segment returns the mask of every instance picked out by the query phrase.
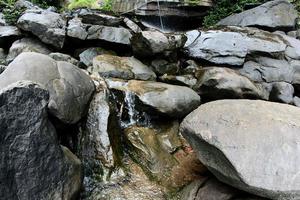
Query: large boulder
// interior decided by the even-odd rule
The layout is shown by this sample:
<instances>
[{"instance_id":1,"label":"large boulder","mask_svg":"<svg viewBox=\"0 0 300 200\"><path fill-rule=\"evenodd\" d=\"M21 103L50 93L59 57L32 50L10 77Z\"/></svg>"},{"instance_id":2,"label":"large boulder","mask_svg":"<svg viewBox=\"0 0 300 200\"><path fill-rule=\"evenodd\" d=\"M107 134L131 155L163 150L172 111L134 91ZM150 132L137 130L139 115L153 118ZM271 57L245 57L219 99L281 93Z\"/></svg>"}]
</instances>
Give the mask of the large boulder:
<instances>
[{"instance_id":1,"label":"large boulder","mask_svg":"<svg viewBox=\"0 0 300 200\"><path fill-rule=\"evenodd\" d=\"M96 56L104 54L108 54L115 55L115 52L108 50L106 50L100 47L92 47L83 51L79 54L80 62L86 66L91 66L93 64L93 60Z\"/></svg>"},{"instance_id":2,"label":"large boulder","mask_svg":"<svg viewBox=\"0 0 300 200\"><path fill-rule=\"evenodd\" d=\"M105 14L100 12L96 10L81 9L79 13L78 12L78 17L82 19L82 22L86 24L101 25L117 27L120 26L123 20L121 17L117 17Z\"/></svg>"},{"instance_id":3,"label":"large boulder","mask_svg":"<svg viewBox=\"0 0 300 200\"><path fill-rule=\"evenodd\" d=\"M222 100L208 103L201 106L185 118L181 125L181 132L197 153L199 158L219 180L242 190L261 196L273 199L300 199L300 171L298 167L300 148L299 139L300 125L300 109L293 106L256 100Z\"/></svg>"},{"instance_id":4,"label":"large boulder","mask_svg":"<svg viewBox=\"0 0 300 200\"><path fill-rule=\"evenodd\" d=\"M10 84L20 80L28 80L36 82L47 88L50 94L49 109L50 113L65 123L77 123L85 113L86 108L94 89L94 85L89 76L85 74L82 70L71 64L66 62L60 61L57 62L48 56L42 54L30 52L26 52L19 55L0 76L0 88L3 88Z\"/></svg>"},{"instance_id":5,"label":"large boulder","mask_svg":"<svg viewBox=\"0 0 300 200\"><path fill-rule=\"evenodd\" d=\"M253 28L249 28L227 27L226 29L216 30L202 31L201 33L198 31L192 31L187 33L188 41L185 46L187 55L193 58L201 59L217 64L242 65L245 61L246 56L256 53L259 53L264 55L277 54L284 56L286 49L290 45L282 36L277 34L273 34L268 32Z\"/></svg>"},{"instance_id":6,"label":"large boulder","mask_svg":"<svg viewBox=\"0 0 300 200\"><path fill-rule=\"evenodd\" d=\"M183 47L186 41L186 37L182 34L165 34L161 32L157 31L144 31L137 33L132 37L131 42L132 47L135 54L139 56L152 56L156 54L161 54L163 53L175 51L180 48Z\"/></svg>"},{"instance_id":7,"label":"large boulder","mask_svg":"<svg viewBox=\"0 0 300 200\"><path fill-rule=\"evenodd\" d=\"M90 72L98 74L103 77L118 78L129 80L131 79L148 80L155 80L156 76L154 72L147 66L135 58L133 57L120 57L112 55L104 54L106 55L100 55L94 58L93 61L93 67L90 68Z\"/></svg>"},{"instance_id":8,"label":"large boulder","mask_svg":"<svg viewBox=\"0 0 300 200\"><path fill-rule=\"evenodd\" d=\"M48 47L39 41L39 40L31 38L22 38L22 39L15 41L10 48L6 59L8 63L14 60L17 56L23 52L33 52L45 54L49 54L51 51Z\"/></svg>"},{"instance_id":9,"label":"large boulder","mask_svg":"<svg viewBox=\"0 0 300 200\"><path fill-rule=\"evenodd\" d=\"M209 99L213 99L240 98L249 98L268 99L269 93L260 85L256 84L247 78L237 73L233 70L228 68L214 67L208 67L200 70L197 74L198 81L196 86L193 88L204 98Z\"/></svg>"},{"instance_id":10,"label":"large boulder","mask_svg":"<svg viewBox=\"0 0 300 200\"><path fill-rule=\"evenodd\" d=\"M73 19L69 21L67 29L67 36L77 39L82 40L96 40L124 45L130 45L130 40L132 36L131 32L127 29L122 27L115 27L100 25L92 25L83 23L82 19L80 18L73 18Z\"/></svg>"},{"instance_id":11,"label":"large boulder","mask_svg":"<svg viewBox=\"0 0 300 200\"><path fill-rule=\"evenodd\" d=\"M64 46L65 38L65 31L66 21L57 13L45 10L31 10L26 12L18 19L17 26L21 29L25 31L28 31L35 35L43 41L44 43L49 44L59 49L60 49Z\"/></svg>"},{"instance_id":12,"label":"large boulder","mask_svg":"<svg viewBox=\"0 0 300 200\"><path fill-rule=\"evenodd\" d=\"M275 1L270 1L266 3L252 9L247 10L238 14L234 14L221 20L217 25L230 26L241 26L246 27L244 26L263 28L270 30L283 30L285 31L294 29L295 27L296 20L298 16L297 12L295 8L289 1L285 0L273 0Z\"/></svg>"},{"instance_id":13,"label":"large boulder","mask_svg":"<svg viewBox=\"0 0 300 200\"><path fill-rule=\"evenodd\" d=\"M9 47L11 43L17 39L21 36L21 33L17 27L13 26L0 26L0 47Z\"/></svg>"},{"instance_id":14,"label":"large boulder","mask_svg":"<svg viewBox=\"0 0 300 200\"><path fill-rule=\"evenodd\" d=\"M138 100L140 105L136 107L145 111L153 112L175 118L180 118L185 116L193 110L200 105L200 96L196 92L191 89L187 87L182 86L178 86L157 82L147 81L143 81L131 80L127 82L119 80L107 80L108 86L111 89L119 90L127 94L127 101L133 101Z\"/></svg>"},{"instance_id":15,"label":"large boulder","mask_svg":"<svg viewBox=\"0 0 300 200\"><path fill-rule=\"evenodd\" d=\"M251 80L257 82L269 82L267 83L275 82L279 82L281 81L290 83L293 81L294 73L294 67L290 65L290 63L285 60L279 60L266 57L258 57L254 59L252 60L254 61L249 61L244 64L242 69L238 71L243 75L247 77Z\"/></svg>"},{"instance_id":16,"label":"large boulder","mask_svg":"<svg viewBox=\"0 0 300 200\"><path fill-rule=\"evenodd\" d=\"M67 200L76 198L81 188L81 165L80 160L67 149L59 145L54 127L49 120L47 114L47 106L49 99L48 91L31 82L19 82L11 85L0 91L0 159L0 177L1 181L0 194L2 199L18 199L22 200L45 199L63 199Z\"/></svg>"}]
</instances>

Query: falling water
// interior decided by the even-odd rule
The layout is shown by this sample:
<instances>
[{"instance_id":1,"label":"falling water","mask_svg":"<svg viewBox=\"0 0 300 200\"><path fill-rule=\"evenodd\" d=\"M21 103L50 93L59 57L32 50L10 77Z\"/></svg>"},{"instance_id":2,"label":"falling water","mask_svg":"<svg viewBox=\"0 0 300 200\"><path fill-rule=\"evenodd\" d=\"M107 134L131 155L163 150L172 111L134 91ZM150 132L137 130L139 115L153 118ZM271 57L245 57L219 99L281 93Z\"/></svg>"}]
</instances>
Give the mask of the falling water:
<instances>
[{"instance_id":1,"label":"falling water","mask_svg":"<svg viewBox=\"0 0 300 200\"><path fill-rule=\"evenodd\" d=\"M161 13L160 5L159 0L157 0L157 4L159 16L161 28L161 29L164 33L164 27Z\"/></svg>"},{"instance_id":2,"label":"falling water","mask_svg":"<svg viewBox=\"0 0 300 200\"><path fill-rule=\"evenodd\" d=\"M136 123L136 120L134 119L135 111L135 107L134 96L131 92L127 91L126 90L124 100L125 104L127 107L128 111L127 114L128 112L128 117L129 119L127 125L128 126L132 125Z\"/></svg>"}]
</instances>

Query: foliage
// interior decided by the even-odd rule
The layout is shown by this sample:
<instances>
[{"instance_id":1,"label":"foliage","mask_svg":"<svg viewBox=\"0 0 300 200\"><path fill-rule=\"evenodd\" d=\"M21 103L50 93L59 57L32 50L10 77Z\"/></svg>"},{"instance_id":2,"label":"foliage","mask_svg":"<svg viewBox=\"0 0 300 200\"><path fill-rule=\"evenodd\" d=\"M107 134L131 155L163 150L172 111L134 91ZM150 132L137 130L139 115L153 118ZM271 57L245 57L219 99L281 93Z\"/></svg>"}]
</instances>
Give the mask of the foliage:
<instances>
[{"instance_id":1,"label":"foliage","mask_svg":"<svg viewBox=\"0 0 300 200\"><path fill-rule=\"evenodd\" d=\"M102 7L101 5L101 9L105 11L112 11L112 5L113 7L112 0L104 0L104 3Z\"/></svg>"},{"instance_id":2,"label":"foliage","mask_svg":"<svg viewBox=\"0 0 300 200\"><path fill-rule=\"evenodd\" d=\"M68 9L72 9L81 8L92 8L96 9L101 7L98 5L98 1L96 0L72 0L68 7Z\"/></svg>"},{"instance_id":3,"label":"foliage","mask_svg":"<svg viewBox=\"0 0 300 200\"><path fill-rule=\"evenodd\" d=\"M15 24L24 11L24 9L18 9L14 8L14 4L15 4L17 0L0 0L0 10L4 15L4 17L7 23L10 24ZM60 1L58 0L29 0L33 3L43 8L46 8L50 6L57 6L58 8Z\"/></svg>"},{"instance_id":4,"label":"foliage","mask_svg":"<svg viewBox=\"0 0 300 200\"><path fill-rule=\"evenodd\" d=\"M217 22L226 17L234 13L236 13L240 12L244 10L246 5L249 4L258 3L262 3L265 1L263 0L218 0L215 2L215 6L209 11L209 13L204 19L203 25L206 27L214 26Z\"/></svg>"}]
</instances>

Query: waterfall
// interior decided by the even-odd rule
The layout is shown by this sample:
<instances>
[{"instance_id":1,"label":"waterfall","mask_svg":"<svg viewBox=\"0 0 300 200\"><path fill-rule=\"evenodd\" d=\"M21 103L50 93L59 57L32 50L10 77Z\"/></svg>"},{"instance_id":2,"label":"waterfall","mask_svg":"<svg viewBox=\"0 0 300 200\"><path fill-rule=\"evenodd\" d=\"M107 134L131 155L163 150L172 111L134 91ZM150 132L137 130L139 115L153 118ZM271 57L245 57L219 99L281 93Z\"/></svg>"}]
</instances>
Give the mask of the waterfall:
<instances>
[{"instance_id":1,"label":"waterfall","mask_svg":"<svg viewBox=\"0 0 300 200\"><path fill-rule=\"evenodd\" d=\"M164 27L161 13L160 5L159 0L157 0L157 4L159 17L160 21L161 29L164 33Z\"/></svg>"}]
</instances>

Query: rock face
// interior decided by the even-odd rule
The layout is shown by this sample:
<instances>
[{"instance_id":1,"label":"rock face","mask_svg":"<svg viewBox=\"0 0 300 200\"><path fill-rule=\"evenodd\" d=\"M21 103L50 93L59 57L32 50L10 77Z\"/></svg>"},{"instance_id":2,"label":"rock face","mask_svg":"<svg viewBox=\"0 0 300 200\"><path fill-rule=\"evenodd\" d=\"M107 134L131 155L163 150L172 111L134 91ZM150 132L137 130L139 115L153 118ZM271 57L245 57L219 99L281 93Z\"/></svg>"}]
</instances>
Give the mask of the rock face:
<instances>
[{"instance_id":1,"label":"rock face","mask_svg":"<svg viewBox=\"0 0 300 200\"><path fill-rule=\"evenodd\" d=\"M185 138L189 141L201 160L218 179L230 185L257 195L273 199L300 199L300 194L299 188L300 184L299 169L296 164L300 162L298 155L300 147L298 143L299 137L300 112L299 108L287 105L262 101L240 100L224 100L207 103L201 106L186 117L181 125L181 131Z\"/></svg>"},{"instance_id":2,"label":"rock face","mask_svg":"<svg viewBox=\"0 0 300 200\"><path fill-rule=\"evenodd\" d=\"M228 68L211 67L204 68L198 72L198 80L197 85L193 88L203 97L211 100L229 98L251 98L268 99L269 94L259 85L254 83L246 77L240 75L233 70Z\"/></svg>"},{"instance_id":3,"label":"rock face","mask_svg":"<svg viewBox=\"0 0 300 200\"><path fill-rule=\"evenodd\" d=\"M29 82L18 82L0 91L0 129L1 133L0 138L0 148L1 164L0 177L1 181L0 194L2 199L71 199L77 196L81 186L81 166L80 162L70 151L65 148L61 148L56 138L56 132L53 126L47 118L47 107L49 96L48 92L36 84Z\"/></svg>"},{"instance_id":4,"label":"rock face","mask_svg":"<svg viewBox=\"0 0 300 200\"><path fill-rule=\"evenodd\" d=\"M285 30L283 31L291 30L295 28L295 23L298 16L297 12L293 5L289 1L285 0L274 0L257 7L243 12L238 14L234 14L221 20L217 25L230 26L239 26L246 27L244 26L253 27L264 28L274 30Z\"/></svg>"},{"instance_id":5,"label":"rock face","mask_svg":"<svg viewBox=\"0 0 300 200\"><path fill-rule=\"evenodd\" d=\"M100 76L108 78L119 78L127 80L133 79L146 80L153 80L157 79L155 74L149 67L145 65L134 57L121 57L110 55L101 55L96 57L93 60L93 66L94 67L90 68L91 73L98 73Z\"/></svg>"},{"instance_id":6,"label":"rock face","mask_svg":"<svg viewBox=\"0 0 300 200\"><path fill-rule=\"evenodd\" d=\"M60 49L64 46L65 36L65 31L66 21L57 13L45 10L31 10L22 15L19 19L17 23L17 26L21 29L25 31L28 31L35 35L39 38L45 43L53 46L59 49Z\"/></svg>"},{"instance_id":7,"label":"rock face","mask_svg":"<svg viewBox=\"0 0 300 200\"><path fill-rule=\"evenodd\" d=\"M116 54L112 51L109 51L99 47L93 47L85 50L81 53L79 54L80 62L86 66L91 66L93 64L93 60L96 56L104 54L109 54L114 55Z\"/></svg>"},{"instance_id":8,"label":"rock face","mask_svg":"<svg viewBox=\"0 0 300 200\"><path fill-rule=\"evenodd\" d=\"M216 64L241 65L244 63L246 56L258 52L262 54L280 54L284 55L286 48L291 44L286 44L284 40L281 35L274 34L256 29L252 28L245 28L229 27L224 30L217 30L203 31L199 36L199 32L195 31L189 32L187 33L188 41L185 46L188 56L193 58L202 59Z\"/></svg>"},{"instance_id":9,"label":"rock face","mask_svg":"<svg viewBox=\"0 0 300 200\"><path fill-rule=\"evenodd\" d=\"M112 81L107 80L110 89L114 89L118 90L132 94L138 98L142 105L141 109L149 109L164 115L177 118L183 117L200 105L200 96L190 88L181 86L177 86L163 83L147 81L141 81L131 80L127 82L121 81Z\"/></svg>"},{"instance_id":10,"label":"rock face","mask_svg":"<svg viewBox=\"0 0 300 200\"><path fill-rule=\"evenodd\" d=\"M83 23L83 21L79 18L73 18L75 19L70 20L67 29L67 35L70 37L82 40L98 40L106 42L114 43L124 45L130 45L130 39L132 35L128 29L121 27L115 27L100 25L91 25Z\"/></svg>"},{"instance_id":11,"label":"rock face","mask_svg":"<svg viewBox=\"0 0 300 200\"><path fill-rule=\"evenodd\" d=\"M9 62L13 61L17 56L23 52L34 52L48 55L51 51L48 47L39 41L40 40L29 38L22 38L22 39L15 41L10 48L6 59L8 63Z\"/></svg>"},{"instance_id":12,"label":"rock face","mask_svg":"<svg viewBox=\"0 0 300 200\"><path fill-rule=\"evenodd\" d=\"M0 26L0 47L8 46L15 40L19 37L21 36L21 32L19 31L17 27L13 26Z\"/></svg>"},{"instance_id":13,"label":"rock face","mask_svg":"<svg viewBox=\"0 0 300 200\"><path fill-rule=\"evenodd\" d=\"M56 117L66 123L76 123L83 116L88 103L94 90L94 86L92 80L85 73L75 66L69 63L60 61L57 62L51 58L45 55L37 53L27 52L19 55L0 76L0 88L3 88L10 84L20 80L28 80L36 82L47 88L50 94L49 111Z\"/></svg>"},{"instance_id":14,"label":"rock face","mask_svg":"<svg viewBox=\"0 0 300 200\"><path fill-rule=\"evenodd\" d=\"M179 48L183 47L186 41L186 37L184 35L176 34L178 35L172 34L164 34L158 31L143 31L134 35L131 40L131 43L134 53L139 56L152 56L156 54L160 54L177 50Z\"/></svg>"}]
</instances>

